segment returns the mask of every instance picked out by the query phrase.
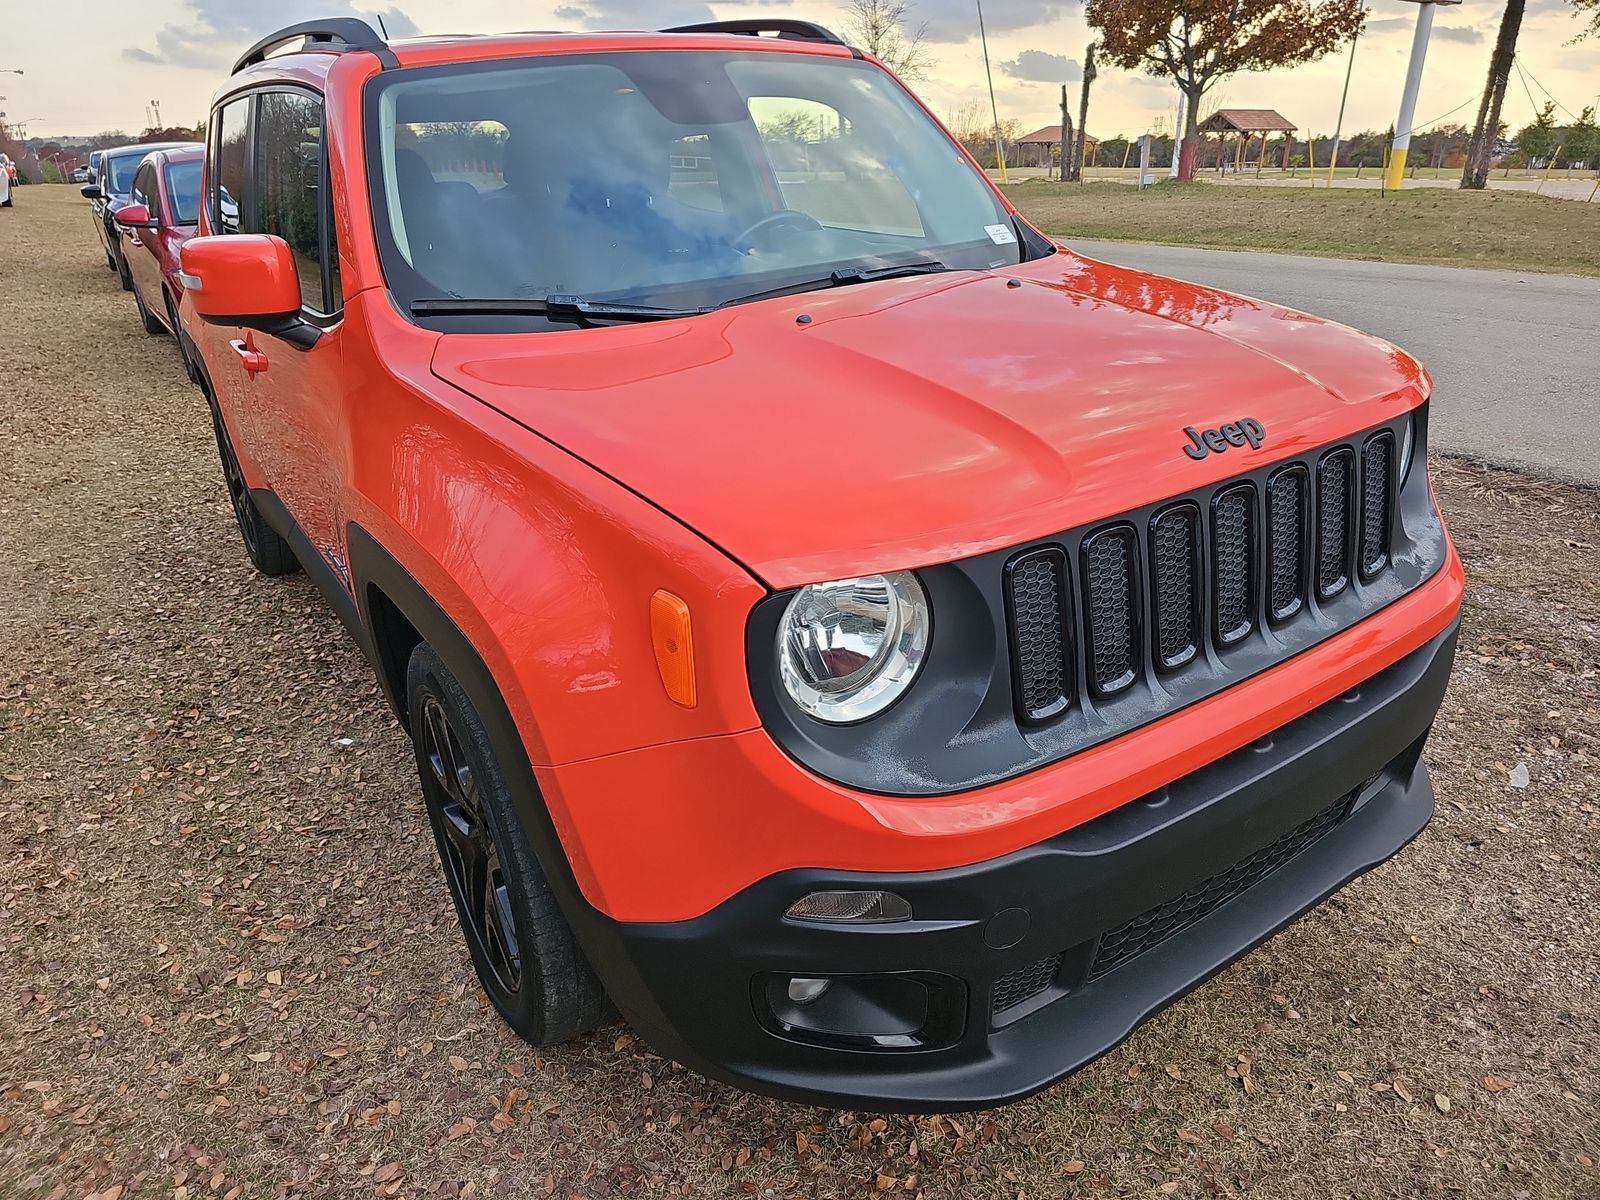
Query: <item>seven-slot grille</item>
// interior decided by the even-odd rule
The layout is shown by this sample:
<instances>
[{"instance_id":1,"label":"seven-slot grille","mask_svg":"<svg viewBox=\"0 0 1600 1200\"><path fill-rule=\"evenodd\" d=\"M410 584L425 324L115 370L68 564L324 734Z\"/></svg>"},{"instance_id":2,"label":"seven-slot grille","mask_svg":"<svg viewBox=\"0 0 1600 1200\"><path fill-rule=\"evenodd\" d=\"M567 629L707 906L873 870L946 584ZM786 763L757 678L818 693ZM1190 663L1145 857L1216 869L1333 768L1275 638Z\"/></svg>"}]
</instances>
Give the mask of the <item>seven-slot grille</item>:
<instances>
[{"instance_id":1,"label":"seven-slot grille","mask_svg":"<svg viewBox=\"0 0 1600 1200\"><path fill-rule=\"evenodd\" d=\"M1205 494L1164 505L1151 515L1143 531L1134 519L1119 519L1091 530L1082 539L1076 563L1060 545L1033 548L1012 559L1006 568L1005 591L1017 711L1023 720L1037 725L1070 709L1081 686L1095 699L1110 699L1130 688L1143 674L1147 658L1159 673L1176 675L1202 659L1207 639L1218 656L1251 638L1264 621L1277 629L1307 618L1313 605L1333 602L1357 575L1366 584L1390 566L1390 539L1397 489L1393 433L1383 429L1356 448L1341 444L1309 462L1293 462L1275 469L1261 484L1247 478L1223 483Z\"/></svg>"}]
</instances>

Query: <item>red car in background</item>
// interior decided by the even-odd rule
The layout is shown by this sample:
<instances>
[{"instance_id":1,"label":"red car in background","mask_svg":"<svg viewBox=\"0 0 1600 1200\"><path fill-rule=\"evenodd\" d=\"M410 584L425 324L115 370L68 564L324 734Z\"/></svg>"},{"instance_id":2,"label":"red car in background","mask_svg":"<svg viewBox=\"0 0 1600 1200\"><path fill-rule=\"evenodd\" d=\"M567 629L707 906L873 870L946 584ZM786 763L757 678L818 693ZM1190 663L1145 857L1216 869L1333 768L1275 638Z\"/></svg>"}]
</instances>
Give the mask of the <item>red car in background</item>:
<instances>
[{"instance_id":1,"label":"red car in background","mask_svg":"<svg viewBox=\"0 0 1600 1200\"><path fill-rule=\"evenodd\" d=\"M155 151L142 160L132 180L129 204L117 211L114 217L122 240L121 250L133 282L132 292L145 330L151 334L170 332L179 340L186 366L190 359L178 318L177 305L183 290L178 280L180 247L196 234L204 153L201 147Z\"/></svg>"}]
</instances>

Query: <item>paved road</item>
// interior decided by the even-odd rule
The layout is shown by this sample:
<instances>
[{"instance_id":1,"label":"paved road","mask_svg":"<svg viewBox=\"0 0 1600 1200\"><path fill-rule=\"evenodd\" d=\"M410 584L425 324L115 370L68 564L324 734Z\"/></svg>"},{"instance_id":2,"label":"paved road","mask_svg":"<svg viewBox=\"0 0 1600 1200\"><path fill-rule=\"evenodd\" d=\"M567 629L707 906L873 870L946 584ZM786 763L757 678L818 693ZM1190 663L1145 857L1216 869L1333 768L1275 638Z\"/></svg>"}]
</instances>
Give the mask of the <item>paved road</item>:
<instances>
[{"instance_id":1,"label":"paved road","mask_svg":"<svg viewBox=\"0 0 1600 1200\"><path fill-rule=\"evenodd\" d=\"M1411 351L1427 364L1436 381L1430 428L1433 447L1567 481L1600 487L1600 279L1084 240L1070 242L1090 256L1264 298L1373 332Z\"/></svg>"}]
</instances>

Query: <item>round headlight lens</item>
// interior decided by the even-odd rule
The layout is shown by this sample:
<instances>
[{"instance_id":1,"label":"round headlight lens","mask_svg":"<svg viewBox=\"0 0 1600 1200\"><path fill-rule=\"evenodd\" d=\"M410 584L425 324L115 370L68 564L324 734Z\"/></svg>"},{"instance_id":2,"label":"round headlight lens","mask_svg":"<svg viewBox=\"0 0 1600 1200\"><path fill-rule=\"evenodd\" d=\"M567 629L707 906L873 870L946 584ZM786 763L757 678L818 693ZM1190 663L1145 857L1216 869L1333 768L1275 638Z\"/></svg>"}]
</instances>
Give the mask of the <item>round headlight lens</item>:
<instances>
[{"instance_id":1,"label":"round headlight lens","mask_svg":"<svg viewBox=\"0 0 1600 1200\"><path fill-rule=\"evenodd\" d=\"M863 720L885 710L909 688L925 658L932 621L925 591L912 573L898 572L840 580L801 588L787 608L778 633L779 674L790 697L807 714L827 723L844 724Z\"/></svg>"}]
</instances>

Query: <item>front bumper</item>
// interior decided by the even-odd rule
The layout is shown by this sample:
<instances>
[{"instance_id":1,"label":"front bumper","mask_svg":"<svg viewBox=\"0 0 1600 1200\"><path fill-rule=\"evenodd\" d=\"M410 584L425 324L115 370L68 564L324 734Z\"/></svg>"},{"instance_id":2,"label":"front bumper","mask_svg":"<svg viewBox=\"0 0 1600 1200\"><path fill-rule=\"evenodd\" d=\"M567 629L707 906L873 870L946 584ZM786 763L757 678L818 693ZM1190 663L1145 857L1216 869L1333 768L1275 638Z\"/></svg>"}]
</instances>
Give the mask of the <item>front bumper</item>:
<instances>
[{"instance_id":1,"label":"front bumper","mask_svg":"<svg viewBox=\"0 0 1600 1200\"><path fill-rule=\"evenodd\" d=\"M804 869L769 875L695 919L657 923L611 921L590 909L580 933L618 1008L657 1049L710 1076L789 1099L905 1111L950 1111L1005 1103L1039 1090L1115 1047L1144 1020L1209 978L1353 878L1392 856L1422 830L1433 812L1433 794L1420 753L1451 672L1456 624L1348 693L1153 793L1031 847L983 863L943 870L887 874ZM926 1027L891 1046L852 1043L799 1030L774 1008L772 978L889 979L870 995L925 993ZM912 902L913 922L856 927L799 923L783 917L790 903L814 890L888 889Z\"/></svg>"}]
</instances>

